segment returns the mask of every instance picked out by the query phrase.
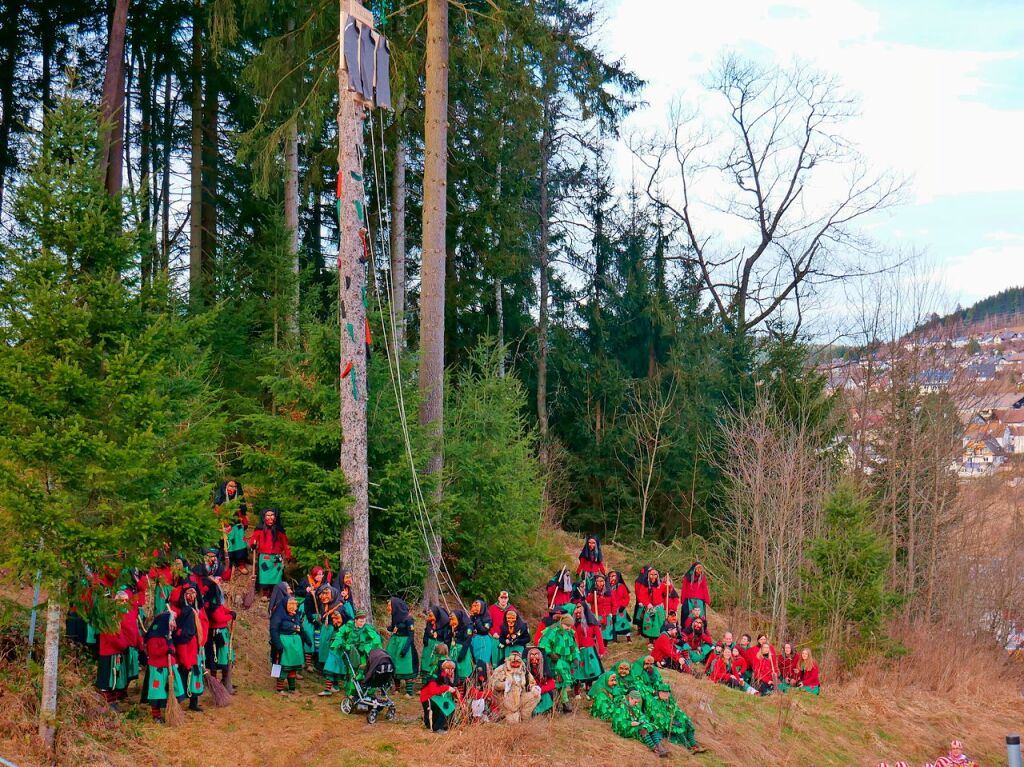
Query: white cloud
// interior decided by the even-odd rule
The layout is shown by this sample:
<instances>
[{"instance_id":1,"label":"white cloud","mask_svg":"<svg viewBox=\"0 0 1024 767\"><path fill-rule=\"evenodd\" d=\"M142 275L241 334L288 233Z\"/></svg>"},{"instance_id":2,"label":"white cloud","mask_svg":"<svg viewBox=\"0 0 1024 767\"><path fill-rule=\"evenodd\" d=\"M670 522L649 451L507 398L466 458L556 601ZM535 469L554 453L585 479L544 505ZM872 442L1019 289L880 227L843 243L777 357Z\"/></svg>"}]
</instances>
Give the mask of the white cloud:
<instances>
[{"instance_id":1,"label":"white cloud","mask_svg":"<svg viewBox=\"0 0 1024 767\"><path fill-rule=\"evenodd\" d=\"M1024 285L1024 237L1016 236L1016 244L1005 244L980 247L961 257L947 259L944 267L944 279L947 286L965 302L972 302L998 292L1009 287Z\"/></svg>"}]
</instances>

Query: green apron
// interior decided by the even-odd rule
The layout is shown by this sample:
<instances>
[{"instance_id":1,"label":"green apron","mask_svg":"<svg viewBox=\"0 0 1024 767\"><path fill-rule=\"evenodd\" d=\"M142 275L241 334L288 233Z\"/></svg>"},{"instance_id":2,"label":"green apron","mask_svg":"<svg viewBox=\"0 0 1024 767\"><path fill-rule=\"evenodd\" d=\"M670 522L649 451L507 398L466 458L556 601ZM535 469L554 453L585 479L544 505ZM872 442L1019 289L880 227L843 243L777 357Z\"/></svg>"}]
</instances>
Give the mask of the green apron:
<instances>
[{"instance_id":1,"label":"green apron","mask_svg":"<svg viewBox=\"0 0 1024 767\"><path fill-rule=\"evenodd\" d=\"M472 674L474 663L473 655L471 645L465 654L464 659L460 660L464 646L454 641L453 641L450 648L449 657L456 665L456 673L459 679L469 679Z\"/></svg>"},{"instance_id":2,"label":"green apron","mask_svg":"<svg viewBox=\"0 0 1024 767\"><path fill-rule=\"evenodd\" d=\"M134 647L129 647L125 652L125 666L126 684L132 680L137 679L140 673L139 654L138 649Z\"/></svg>"},{"instance_id":3,"label":"green apron","mask_svg":"<svg viewBox=\"0 0 1024 767\"><path fill-rule=\"evenodd\" d=\"M492 664L495 668L504 663L512 652L519 652L525 659L526 653L526 649L525 645L519 646L515 645L513 646L501 647L495 640L494 644L495 650L495 662Z\"/></svg>"},{"instance_id":4,"label":"green apron","mask_svg":"<svg viewBox=\"0 0 1024 767\"><path fill-rule=\"evenodd\" d=\"M304 657L302 637L298 634L292 634L288 635L281 635L280 640L282 647L280 659L280 664L283 670L287 671L298 670L302 668L304 663Z\"/></svg>"},{"instance_id":5,"label":"green apron","mask_svg":"<svg viewBox=\"0 0 1024 767\"><path fill-rule=\"evenodd\" d=\"M151 704L166 703L168 690L169 669L149 666L146 673L142 702ZM178 668L173 666L173 693L175 698L184 698L185 690Z\"/></svg>"},{"instance_id":6,"label":"green apron","mask_svg":"<svg viewBox=\"0 0 1024 767\"><path fill-rule=\"evenodd\" d=\"M633 625L625 608L623 608L616 612L615 619L615 634L626 634L631 633L633 629Z\"/></svg>"},{"instance_id":7,"label":"green apron","mask_svg":"<svg viewBox=\"0 0 1024 767\"><path fill-rule=\"evenodd\" d=\"M532 715L535 716L546 713L552 709L553 705L553 697L551 693L543 693L539 702Z\"/></svg>"},{"instance_id":8,"label":"green apron","mask_svg":"<svg viewBox=\"0 0 1024 767\"><path fill-rule=\"evenodd\" d=\"M245 529L242 524L236 522L231 528L227 536L227 546L229 553L241 550L245 550L249 547L245 537Z\"/></svg>"},{"instance_id":9,"label":"green apron","mask_svg":"<svg viewBox=\"0 0 1024 767\"><path fill-rule=\"evenodd\" d=\"M173 590L172 586L164 584L156 585L154 592L154 615L158 615L167 608L168 601Z\"/></svg>"},{"instance_id":10,"label":"green apron","mask_svg":"<svg viewBox=\"0 0 1024 767\"><path fill-rule=\"evenodd\" d=\"M221 667L226 667L235 661L235 654L232 645L230 633L227 628L216 628L212 630L215 636L223 636L223 644L214 643L215 651L215 657L214 662Z\"/></svg>"},{"instance_id":11,"label":"green apron","mask_svg":"<svg viewBox=\"0 0 1024 767\"><path fill-rule=\"evenodd\" d=\"M202 655L200 652L200 659L198 665L189 670L188 679L188 694L193 697L201 696L205 690L205 684L202 660Z\"/></svg>"},{"instance_id":12,"label":"green apron","mask_svg":"<svg viewBox=\"0 0 1024 767\"><path fill-rule=\"evenodd\" d=\"M259 554L258 559L258 580L260 586L274 586L282 581L284 567L282 554Z\"/></svg>"},{"instance_id":13,"label":"green apron","mask_svg":"<svg viewBox=\"0 0 1024 767\"><path fill-rule=\"evenodd\" d=\"M613 641L615 636L615 615L605 615L600 618L601 622L601 634L605 642Z\"/></svg>"},{"instance_id":14,"label":"green apron","mask_svg":"<svg viewBox=\"0 0 1024 767\"><path fill-rule=\"evenodd\" d=\"M471 638L471 651L476 662L482 662L486 664L491 664L493 660L495 642L489 634L482 635L478 633Z\"/></svg>"},{"instance_id":15,"label":"green apron","mask_svg":"<svg viewBox=\"0 0 1024 767\"><path fill-rule=\"evenodd\" d=\"M421 662L421 675L425 679L433 675L436 662L434 652L434 648L439 642L433 639L426 639L423 649L423 656Z\"/></svg>"},{"instance_id":16,"label":"green apron","mask_svg":"<svg viewBox=\"0 0 1024 767\"><path fill-rule=\"evenodd\" d=\"M659 605L652 609L648 608L644 610L641 632L646 638L655 639L661 634L661 627L664 623L666 617L665 608Z\"/></svg>"},{"instance_id":17,"label":"green apron","mask_svg":"<svg viewBox=\"0 0 1024 767\"><path fill-rule=\"evenodd\" d=\"M402 652L410 638L408 637L395 635L390 638L387 645L386 650L393 660L395 667L395 674L398 679L411 679L415 677L416 673L414 662L414 650L411 648L403 657Z\"/></svg>"},{"instance_id":18,"label":"green apron","mask_svg":"<svg viewBox=\"0 0 1024 767\"><path fill-rule=\"evenodd\" d=\"M579 682L589 682L599 677L604 671L595 647L583 647L579 649L579 659L573 664L572 673L573 680Z\"/></svg>"}]
</instances>

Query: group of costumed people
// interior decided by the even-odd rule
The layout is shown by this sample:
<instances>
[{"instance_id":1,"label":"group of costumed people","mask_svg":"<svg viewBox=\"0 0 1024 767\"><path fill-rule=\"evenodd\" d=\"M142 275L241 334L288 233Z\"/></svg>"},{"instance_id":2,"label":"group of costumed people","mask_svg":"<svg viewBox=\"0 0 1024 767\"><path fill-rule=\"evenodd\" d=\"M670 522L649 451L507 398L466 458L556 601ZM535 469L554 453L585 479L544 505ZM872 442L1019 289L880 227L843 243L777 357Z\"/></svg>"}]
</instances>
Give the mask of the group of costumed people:
<instances>
[{"instance_id":1,"label":"group of costumed people","mask_svg":"<svg viewBox=\"0 0 1024 767\"><path fill-rule=\"evenodd\" d=\"M950 744L946 755L940 756L933 762L926 763L923 767L978 767L977 763L965 754L963 743L959 740L953 739ZM892 767L909 767L908 763L904 761L898 761L893 763ZM877 767L890 767L889 763L885 762L880 762Z\"/></svg>"}]
</instances>

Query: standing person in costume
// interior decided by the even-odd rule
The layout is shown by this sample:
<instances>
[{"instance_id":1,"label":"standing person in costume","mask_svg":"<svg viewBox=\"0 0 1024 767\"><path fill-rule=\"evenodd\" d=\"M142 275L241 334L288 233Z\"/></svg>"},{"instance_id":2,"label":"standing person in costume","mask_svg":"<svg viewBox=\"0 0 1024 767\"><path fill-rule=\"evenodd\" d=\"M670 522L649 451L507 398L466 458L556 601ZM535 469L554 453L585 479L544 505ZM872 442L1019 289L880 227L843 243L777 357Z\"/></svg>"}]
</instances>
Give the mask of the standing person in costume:
<instances>
[{"instance_id":1,"label":"standing person in costume","mask_svg":"<svg viewBox=\"0 0 1024 767\"><path fill-rule=\"evenodd\" d=\"M124 697L128 681L127 676L125 652L131 640L125 628L125 617L129 610L129 593L120 590L115 597L116 627L114 631L99 633L98 638L99 661L95 686L103 698L113 710L118 711L117 702Z\"/></svg>"},{"instance_id":2,"label":"standing person in costume","mask_svg":"<svg viewBox=\"0 0 1024 767\"><path fill-rule=\"evenodd\" d=\"M126 640L125 657L125 676L126 686L138 678L141 671L140 660L140 655L144 650L144 635L146 630L142 617L143 604L145 600L145 591L141 591L141 599L138 591L134 595L128 589L129 599L125 610L120 617L121 631ZM123 690L121 695L122 699L126 694Z\"/></svg>"},{"instance_id":3,"label":"standing person in costume","mask_svg":"<svg viewBox=\"0 0 1024 767\"><path fill-rule=\"evenodd\" d=\"M295 596L300 602L300 615L302 622L302 629L303 647L306 670L313 671L313 658L318 646L322 620L320 605L316 595L321 586L326 584L324 569L319 566L314 566L307 575L300 580L295 592Z\"/></svg>"},{"instance_id":4,"label":"standing person in costume","mask_svg":"<svg viewBox=\"0 0 1024 767\"><path fill-rule=\"evenodd\" d=\"M419 694L423 713L424 726L433 732L444 733L448 731L453 716L461 700L461 694L457 684L455 663L449 660L442 662L439 669L421 689Z\"/></svg>"},{"instance_id":5,"label":"standing person in costume","mask_svg":"<svg viewBox=\"0 0 1024 767\"><path fill-rule=\"evenodd\" d=\"M533 637L533 644L538 645L543 634L548 628L558 622L566 610L565 605L550 609L543 615L538 624Z\"/></svg>"},{"instance_id":6,"label":"standing person in costume","mask_svg":"<svg viewBox=\"0 0 1024 767\"><path fill-rule=\"evenodd\" d=\"M352 573L346 569L341 569L337 574L332 585L341 592L348 590L348 599L354 603L354 590Z\"/></svg>"},{"instance_id":7,"label":"standing person in costume","mask_svg":"<svg viewBox=\"0 0 1024 767\"><path fill-rule=\"evenodd\" d=\"M246 538L246 531L249 525L248 510L241 483L233 479L229 479L218 487L214 499L214 512L221 518L224 529L224 546L226 550L227 565L242 574L248 573L248 544Z\"/></svg>"},{"instance_id":8,"label":"standing person in costume","mask_svg":"<svg viewBox=\"0 0 1024 767\"><path fill-rule=\"evenodd\" d=\"M202 609L202 604L197 587L190 582L182 585L179 598L175 608L175 626L173 634L174 654L177 660L179 673L185 686L185 691L189 699L189 710L197 712L203 711L199 704L200 698L205 691L203 664L203 658L207 635L206 616Z\"/></svg>"},{"instance_id":9,"label":"standing person in costume","mask_svg":"<svg viewBox=\"0 0 1024 767\"><path fill-rule=\"evenodd\" d=\"M662 743L662 734L656 730L645 711L641 694L636 690L629 690L619 701L613 711L611 720L613 732L622 737L639 740L660 757L667 757L669 752Z\"/></svg>"},{"instance_id":10,"label":"standing person in costume","mask_svg":"<svg viewBox=\"0 0 1024 767\"><path fill-rule=\"evenodd\" d=\"M256 585L265 601L274 586L282 581L285 561L291 559L291 551L281 518L281 513L277 509L269 508L262 512L260 519L249 540L249 545L256 555Z\"/></svg>"},{"instance_id":11,"label":"standing person in costume","mask_svg":"<svg viewBox=\"0 0 1024 767\"><path fill-rule=\"evenodd\" d=\"M657 695L646 708L651 722L655 729L663 734L671 743L684 746L695 754L702 753L707 750L697 744L694 726L687 714L681 710L671 693L669 684L663 683L658 687Z\"/></svg>"},{"instance_id":12,"label":"standing person in costume","mask_svg":"<svg viewBox=\"0 0 1024 767\"><path fill-rule=\"evenodd\" d=\"M182 701L186 698L185 689L174 658L174 648L172 637L175 626L174 614L169 610L164 610L155 617L144 638L147 663L141 694L141 703L150 705L152 720L162 723L169 696L173 695L177 700Z\"/></svg>"},{"instance_id":13,"label":"standing person in costume","mask_svg":"<svg viewBox=\"0 0 1024 767\"><path fill-rule=\"evenodd\" d=\"M682 585L683 615L690 616L695 609L699 611L699 615L706 620L707 616L707 608L711 605L708 581L703 566L699 561L694 561L684 577Z\"/></svg>"},{"instance_id":14,"label":"standing person in costume","mask_svg":"<svg viewBox=\"0 0 1024 767\"><path fill-rule=\"evenodd\" d=\"M340 655L331 651L331 646L334 638L344 625L342 615L338 609L330 613L326 626L321 630L321 641L318 651L319 665L325 680L324 689L317 695L324 696L331 696L337 686L340 690L340 680L345 676L345 672Z\"/></svg>"},{"instance_id":15,"label":"standing person in costume","mask_svg":"<svg viewBox=\"0 0 1024 767\"><path fill-rule=\"evenodd\" d=\"M270 624L270 642L272 649L272 665L280 665L280 674L276 681L275 690L282 695L286 694L285 685L287 678L287 693L294 693L297 688L298 673L303 667L305 658L302 635L303 620L299 610L299 601L294 597L290 597L286 600L284 612L278 610L276 615L272 617Z\"/></svg>"},{"instance_id":16,"label":"standing person in costume","mask_svg":"<svg viewBox=\"0 0 1024 767\"><path fill-rule=\"evenodd\" d=\"M232 632L232 625L237 613L227 608L222 590L219 585L210 579L206 579L203 602L206 613L208 629L205 650L206 667L215 678L219 671L226 688L230 679L230 669L235 660Z\"/></svg>"},{"instance_id":17,"label":"standing person in costume","mask_svg":"<svg viewBox=\"0 0 1024 767\"><path fill-rule=\"evenodd\" d=\"M599 621L602 637L606 643L614 641L615 637L615 621L616 609L614 596L608 584L607 576L599 574L594 577L590 604L595 607L595 612Z\"/></svg>"},{"instance_id":18,"label":"standing person in costume","mask_svg":"<svg viewBox=\"0 0 1024 767\"><path fill-rule=\"evenodd\" d=\"M574 611L574 629L576 643L579 651L577 660L573 666L574 689L578 695L581 688L586 689L604 672L601 660L606 650L599 623L596 617L586 604L578 604Z\"/></svg>"},{"instance_id":19,"label":"standing person in costume","mask_svg":"<svg viewBox=\"0 0 1024 767\"><path fill-rule=\"evenodd\" d=\"M631 598L631 594L620 571L612 571L607 574L608 589L612 596L615 615L615 626L614 630L616 642L619 637L625 637L627 643L631 641L633 624L630 618L629 609Z\"/></svg>"},{"instance_id":20,"label":"standing person in costume","mask_svg":"<svg viewBox=\"0 0 1024 767\"><path fill-rule=\"evenodd\" d=\"M588 692L588 696L593 701L590 712L593 717L606 721L610 721L615 707L624 691L619 686L619 677L617 671L613 669L602 674L594 683Z\"/></svg>"},{"instance_id":21,"label":"standing person in costume","mask_svg":"<svg viewBox=\"0 0 1024 767\"><path fill-rule=\"evenodd\" d=\"M179 576L184 574L175 572L174 563L180 562L180 559L171 560L167 554L158 552L155 561L149 571L149 579L153 586L153 616L157 615L167 609L169 600L174 587L180 583Z\"/></svg>"},{"instance_id":22,"label":"standing person in costume","mask_svg":"<svg viewBox=\"0 0 1024 767\"><path fill-rule=\"evenodd\" d=\"M491 688L498 697L498 711L505 721L513 723L529 720L541 699L541 689L537 681L532 675L518 650L513 650L508 653L508 659L496 668L491 677Z\"/></svg>"},{"instance_id":23,"label":"standing person in costume","mask_svg":"<svg viewBox=\"0 0 1024 767\"><path fill-rule=\"evenodd\" d=\"M564 567L550 579L546 587L547 603L550 608L557 608L570 602L572 597L573 587L572 576L567 567Z\"/></svg>"},{"instance_id":24,"label":"standing person in costume","mask_svg":"<svg viewBox=\"0 0 1024 767\"><path fill-rule=\"evenodd\" d=\"M507 661L512 652L517 652L523 656L530 641L528 626L514 608L510 608L502 616L498 634L495 640L496 652L495 654L499 665Z\"/></svg>"},{"instance_id":25,"label":"standing person in costume","mask_svg":"<svg viewBox=\"0 0 1024 767\"><path fill-rule=\"evenodd\" d=\"M225 565L221 556L222 552L218 549L214 547L209 547L203 550L203 557L192 569L192 580L198 584L205 578L211 578L216 579L218 583L225 579Z\"/></svg>"},{"instance_id":26,"label":"standing person in costume","mask_svg":"<svg viewBox=\"0 0 1024 767\"><path fill-rule=\"evenodd\" d=\"M598 574L605 575L606 571L599 539L596 535L587 536L579 556L576 572L577 577L583 577L589 590L592 586L594 576Z\"/></svg>"},{"instance_id":27,"label":"standing person in costume","mask_svg":"<svg viewBox=\"0 0 1024 767\"><path fill-rule=\"evenodd\" d=\"M570 692L574 685L573 671L579 660L579 649L576 642L575 623L572 614L562 614L558 621L544 630L539 643L540 649L544 651L551 664L555 676L557 696L562 712L572 712L569 702Z\"/></svg>"},{"instance_id":28,"label":"standing person in costume","mask_svg":"<svg viewBox=\"0 0 1024 767\"><path fill-rule=\"evenodd\" d=\"M469 615L473 633L471 641L473 655L475 664L482 664L486 667L490 667L494 659L493 623L490 614L489 607L484 600L478 599L471 602Z\"/></svg>"},{"instance_id":29,"label":"standing person in costume","mask_svg":"<svg viewBox=\"0 0 1024 767\"><path fill-rule=\"evenodd\" d=\"M662 668L667 668L679 671L688 671L685 658L679 646L678 628L671 626L655 640L651 653L655 660L656 665Z\"/></svg>"},{"instance_id":30,"label":"standing person in costume","mask_svg":"<svg viewBox=\"0 0 1024 767\"><path fill-rule=\"evenodd\" d=\"M422 637L423 645L423 656L421 664L421 677L425 682L436 675L438 664L436 656L436 648L440 645L447 647L451 641L452 636L449 612L444 608L434 604L426 614L424 629Z\"/></svg>"},{"instance_id":31,"label":"standing person in costume","mask_svg":"<svg viewBox=\"0 0 1024 767\"><path fill-rule=\"evenodd\" d=\"M398 597L391 597L386 605L390 620L387 630L391 633L386 649L395 664L396 689L404 682L405 696L411 697L413 693L413 680L419 675L419 661L414 642L414 619L406 602Z\"/></svg>"},{"instance_id":32,"label":"standing person in costume","mask_svg":"<svg viewBox=\"0 0 1024 767\"><path fill-rule=\"evenodd\" d=\"M357 610L353 621L345 624L337 632L332 641L331 651L342 656L342 663L346 656L356 677L360 678L365 670L369 654L372 650L383 647L383 642L379 634L374 627L367 622L367 616L365 611ZM346 688L349 694L353 692L352 677L345 666L347 684Z\"/></svg>"},{"instance_id":33,"label":"standing person in costume","mask_svg":"<svg viewBox=\"0 0 1024 767\"><path fill-rule=\"evenodd\" d=\"M472 638L473 634L472 623L468 614L464 609L458 608L449 613L449 625L451 629L451 634L449 656L456 664L456 677L461 683L471 679L474 663L472 652Z\"/></svg>"},{"instance_id":34,"label":"standing person in costume","mask_svg":"<svg viewBox=\"0 0 1024 767\"><path fill-rule=\"evenodd\" d=\"M641 634L649 639L656 639L666 618L666 597L669 589L661 582L660 573L654 568L645 565L635 582L636 605L634 609L634 622Z\"/></svg>"},{"instance_id":35,"label":"standing person in costume","mask_svg":"<svg viewBox=\"0 0 1024 767\"><path fill-rule=\"evenodd\" d=\"M557 683L546 656L539 647L530 647L527 653L527 667L528 671L538 686L540 699L536 707L533 711L532 716L542 715L553 710Z\"/></svg>"},{"instance_id":36,"label":"standing person in costume","mask_svg":"<svg viewBox=\"0 0 1024 767\"><path fill-rule=\"evenodd\" d=\"M820 673L818 664L814 659L810 648L803 648L797 670L799 674L799 689L817 695L820 693Z\"/></svg>"}]
</instances>

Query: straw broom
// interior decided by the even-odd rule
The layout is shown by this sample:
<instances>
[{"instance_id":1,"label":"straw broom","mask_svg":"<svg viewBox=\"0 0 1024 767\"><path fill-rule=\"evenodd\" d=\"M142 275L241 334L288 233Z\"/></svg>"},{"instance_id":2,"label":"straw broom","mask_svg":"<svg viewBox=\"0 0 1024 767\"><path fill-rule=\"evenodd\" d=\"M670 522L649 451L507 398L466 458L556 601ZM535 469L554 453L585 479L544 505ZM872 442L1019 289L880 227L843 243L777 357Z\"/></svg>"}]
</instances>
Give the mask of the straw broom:
<instances>
[{"instance_id":1,"label":"straw broom","mask_svg":"<svg viewBox=\"0 0 1024 767\"><path fill-rule=\"evenodd\" d=\"M234 620L232 620L229 628L228 653L229 663L224 675L223 683L229 694L233 695L235 691L232 682L232 674L235 661L231 660L233 652L233 634Z\"/></svg>"},{"instance_id":2,"label":"straw broom","mask_svg":"<svg viewBox=\"0 0 1024 767\"><path fill-rule=\"evenodd\" d=\"M256 564L256 553L254 549L252 560L253 564L251 573L250 582L242 601L242 607L247 610L251 608L255 600L256 580L257 575Z\"/></svg>"},{"instance_id":3,"label":"straw broom","mask_svg":"<svg viewBox=\"0 0 1024 767\"><path fill-rule=\"evenodd\" d=\"M173 727L179 727L185 724L185 716L180 704L175 694L174 683L175 668L172 662L170 653L168 656L168 694L165 715L165 721L168 726Z\"/></svg>"},{"instance_id":4,"label":"straw broom","mask_svg":"<svg viewBox=\"0 0 1024 767\"><path fill-rule=\"evenodd\" d=\"M208 669L204 671L206 682L216 707L225 707L231 704L231 696L224 684Z\"/></svg>"}]
</instances>

